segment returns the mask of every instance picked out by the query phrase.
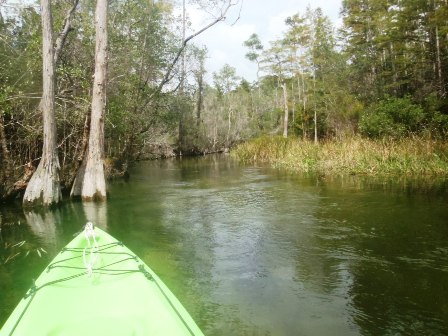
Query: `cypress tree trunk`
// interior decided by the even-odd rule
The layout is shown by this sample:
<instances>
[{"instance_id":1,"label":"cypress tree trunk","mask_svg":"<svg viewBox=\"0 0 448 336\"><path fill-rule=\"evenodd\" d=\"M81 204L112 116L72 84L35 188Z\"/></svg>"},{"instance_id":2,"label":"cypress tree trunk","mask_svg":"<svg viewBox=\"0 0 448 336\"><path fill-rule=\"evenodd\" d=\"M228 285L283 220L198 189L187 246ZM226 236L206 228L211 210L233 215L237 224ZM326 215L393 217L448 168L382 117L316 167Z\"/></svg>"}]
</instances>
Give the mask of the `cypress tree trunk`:
<instances>
[{"instance_id":1,"label":"cypress tree trunk","mask_svg":"<svg viewBox=\"0 0 448 336\"><path fill-rule=\"evenodd\" d=\"M286 138L287 138L288 134L288 121L289 113L288 106L287 93L287 89L286 84L283 84L282 86L283 90L284 104L284 113L285 111L284 118L284 124L283 137Z\"/></svg>"},{"instance_id":2,"label":"cypress tree trunk","mask_svg":"<svg viewBox=\"0 0 448 336\"><path fill-rule=\"evenodd\" d=\"M107 0L97 0L96 13L96 39L95 62L95 69L91 110L90 132L87 152L79 169L71 191L71 196L81 196L82 200L87 201L102 201L106 200L106 187L103 162L104 156L104 120L106 101L107 61L107 47L108 43L107 26L107 13L108 5Z\"/></svg>"},{"instance_id":3,"label":"cypress tree trunk","mask_svg":"<svg viewBox=\"0 0 448 336\"><path fill-rule=\"evenodd\" d=\"M43 116L43 127L44 133L42 158L35 172L29 182L26 189L23 201L24 205L42 205L46 206L60 201L61 197L59 174L60 167L58 158L56 140L57 135L54 109L55 93L54 60L52 23L51 7L50 0L41 0L43 41L43 94L40 106Z\"/></svg>"}]
</instances>

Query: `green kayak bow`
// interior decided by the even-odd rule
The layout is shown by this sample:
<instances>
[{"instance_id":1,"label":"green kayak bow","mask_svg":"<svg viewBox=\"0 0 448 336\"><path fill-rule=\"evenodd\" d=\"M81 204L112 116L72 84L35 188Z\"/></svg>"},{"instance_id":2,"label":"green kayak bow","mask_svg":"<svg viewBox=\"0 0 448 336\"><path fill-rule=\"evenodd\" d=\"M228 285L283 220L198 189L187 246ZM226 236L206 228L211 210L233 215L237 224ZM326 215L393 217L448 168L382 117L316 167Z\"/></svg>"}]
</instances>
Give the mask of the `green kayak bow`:
<instances>
[{"instance_id":1,"label":"green kayak bow","mask_svg":"<svg viewBox=\"0 0 448 336\"><path fill-rule=\"evenodd\" d=\"M97 336L126 335L203 335L193 319L178 300L151 269L125 246L105 232L88 223L85 230L73 239L53 260L35 282L13 312L0 331L0 336L13 335L33 336L46 335L74 335L78 336L93 335Z\"/></svg>"}]
</instances>

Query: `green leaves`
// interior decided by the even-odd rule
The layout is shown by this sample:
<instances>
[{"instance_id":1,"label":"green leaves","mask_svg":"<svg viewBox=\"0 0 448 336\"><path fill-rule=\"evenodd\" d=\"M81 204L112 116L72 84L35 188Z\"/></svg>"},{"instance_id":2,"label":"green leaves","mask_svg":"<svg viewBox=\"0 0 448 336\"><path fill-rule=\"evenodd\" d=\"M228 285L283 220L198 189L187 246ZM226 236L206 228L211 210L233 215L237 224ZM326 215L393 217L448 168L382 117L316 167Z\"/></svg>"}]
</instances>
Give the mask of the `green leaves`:
<instances>
[{"instance_id":1,"label":"green leaves","mask_svg":"<svg viewBox=\"0 0 448 336\"><path fill-rule=\"evenodd\" d=\"M388 136L398 138L416 133L418 131L425 116L423 109L420 105L412 103L410 97L400 98L395 98L391 97L370 106L362 116L360 122L360 129L361 133L369 137L374 138L384 137Z\"/></svg>"},{"instance_id":2,"label":"green leaves","mask_svg":"<svg viewBox=\"0 0 448 336\"><path fill-rule=\"evenodd\" d=\"M441 71L447 67L447 46L446 33L448 18L446 2L439 0L432 1L420 0L387 1L381 0L344 0L343 5L343 16L344 26L342 32L346 41L344 49L350 58L354 84L352 88L366 100L373 101L388 95L400 97L409 94L422 103L426 95L436 91L439 96L443 96L447 88L446 74Z\"/></svg>"},{"instance_id":3,"label":"green leaves","mask_svg":"<svg viewBox=\"0 0 448 336\"><path fill-rule=\"evenodd\" d=\"M259 57L260 59L261 52L264 48L257 34L253 33L249 38L249 39L244 42L243 45L249 49L249 51L246 55L246 58L253 62L259 62Z\"/></svg>"},{"instance_id":4,"label":"green leaves","mask_svg":"<svg viewBox=\"0 0 448 336\"><path fill-rule=\"evenodd\" d=\"M214 84L216 88L220 94L225 94L229 93L237 87L240 78L236 74L236 69L228 64L225 64L219 71L218 73L214 73L213 76Z\"/></svg>"}]
</instances>

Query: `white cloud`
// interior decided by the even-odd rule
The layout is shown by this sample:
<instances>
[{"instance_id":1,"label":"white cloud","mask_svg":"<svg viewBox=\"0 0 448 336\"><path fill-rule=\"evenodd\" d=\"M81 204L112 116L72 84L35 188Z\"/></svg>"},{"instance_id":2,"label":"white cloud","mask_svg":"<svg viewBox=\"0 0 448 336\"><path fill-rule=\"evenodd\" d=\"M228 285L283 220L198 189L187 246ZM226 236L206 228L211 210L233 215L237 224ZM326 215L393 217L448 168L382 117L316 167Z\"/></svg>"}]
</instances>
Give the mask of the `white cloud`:
<instances>
[{"instance_id":1,"label":"white cloud","mask_svg":"<svg viewBox=\"0 0 448 336\"><path fill-rule=\"evenodd\" d=\"M219 49L213 49L209 54L209 59L211 59L215 62L219 64L222 64L228 62L228 53ZM212 63L214 62L210 62L208 63Z\"/></svg>"},{"instance_id":2,"label":"white cloud","mask_svg":"<svg viewBox=\"0 0 448 336\"><path fill-rule=\"evenodd\" d=\"M193 42L198 45L205 45L209 51L209 57L206 63L208 74L207 78L211 79L211 73L218 71L226 62L237 69L237 74L251 81L255 80L256 74L256 66L245 58L246 50L242 43L253 33L257 33L264 45L268 47L270 41L280 38L286 27L284 22L287 17L299 12L303 14L310 2L312 8L321 7L323 11L335 24L340 25L339 12L342 0L316 0L308 2L293 0L278 0L274 1L262 0L244 0L239 19L235 24L235 19L239 12L240 8L234 7L229 15L227 22L220 22L196 38ZM192 24L191 28L196 31L212 21L210 15L190 5L187 9L189 19Z\"/></svg>"},{"instance_id":3,"label":"white cloud","mask_svg":"<svg viewBox=\"0 0 448 336\"><path fill-rule=\"evenodd\" d=\"M198 36L199 37L193 42L199 45L205 45L209 51L209 57L206 62L207 70L209 74L208 78L210 78L211 74L220 70L226 63L237 68L237 72L241 71L239 68L244 63L246 51L243 46L243 42L252 34L256 31L256 27L251 24L229 25L225 23L220 23Z\"/></svg>"},{"instance_id":4,"label":"white cloud","mask_svg":"<svg viewBox=\"0 0 448 336\"><path fill-rule=\"evenodd\" d=\"M189 21L191 22L191 29L195 31L202 28L202 27L206 25L207 14L205 12L193 7L194 8L188 8L188 13L187 13Z\"/></svg>"},{"instance_id":5,"label":"white cloud","mask_svg":"<svg viewBox=\"0 0 448 336\"><path fill-rule=\"evenodd\" d=\"M266 39L266 43L280 38L282 34L286 29L285 19L290 16L294 15L297 11L286 11L281 13L280 13L269 18L268 29L266 35L265 34Z\"/></svg>"}]
</instances>

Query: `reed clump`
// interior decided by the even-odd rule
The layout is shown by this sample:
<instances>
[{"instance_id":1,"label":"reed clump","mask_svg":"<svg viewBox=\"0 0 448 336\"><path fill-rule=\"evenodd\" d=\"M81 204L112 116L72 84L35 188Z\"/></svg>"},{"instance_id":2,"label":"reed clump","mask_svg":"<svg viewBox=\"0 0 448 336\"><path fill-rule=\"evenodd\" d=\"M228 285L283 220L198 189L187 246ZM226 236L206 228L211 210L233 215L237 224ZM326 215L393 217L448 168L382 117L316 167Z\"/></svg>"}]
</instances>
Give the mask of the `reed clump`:
<instances>
[{"instance_id":1,"label":"reed clump","mask_svg":"<svg viewBox=\"0 0 448 336\"><path fill-rule=\"evenodd\" d=\"M401 140L386 139L374 140L358 137L349 138L342 140L323 141L316 144L310 141L306 141L295 138L286 138L275 136L264 136L245 143L241 144L232 151L232 155L241 161L249 163L267 163L275 167L286 168L297 172L326 174L351 175L369 175L373 176L392 175L423 176L443 176L448 175L448 143L438 140L415 137Z\"/></svg>"}]
</instances>

